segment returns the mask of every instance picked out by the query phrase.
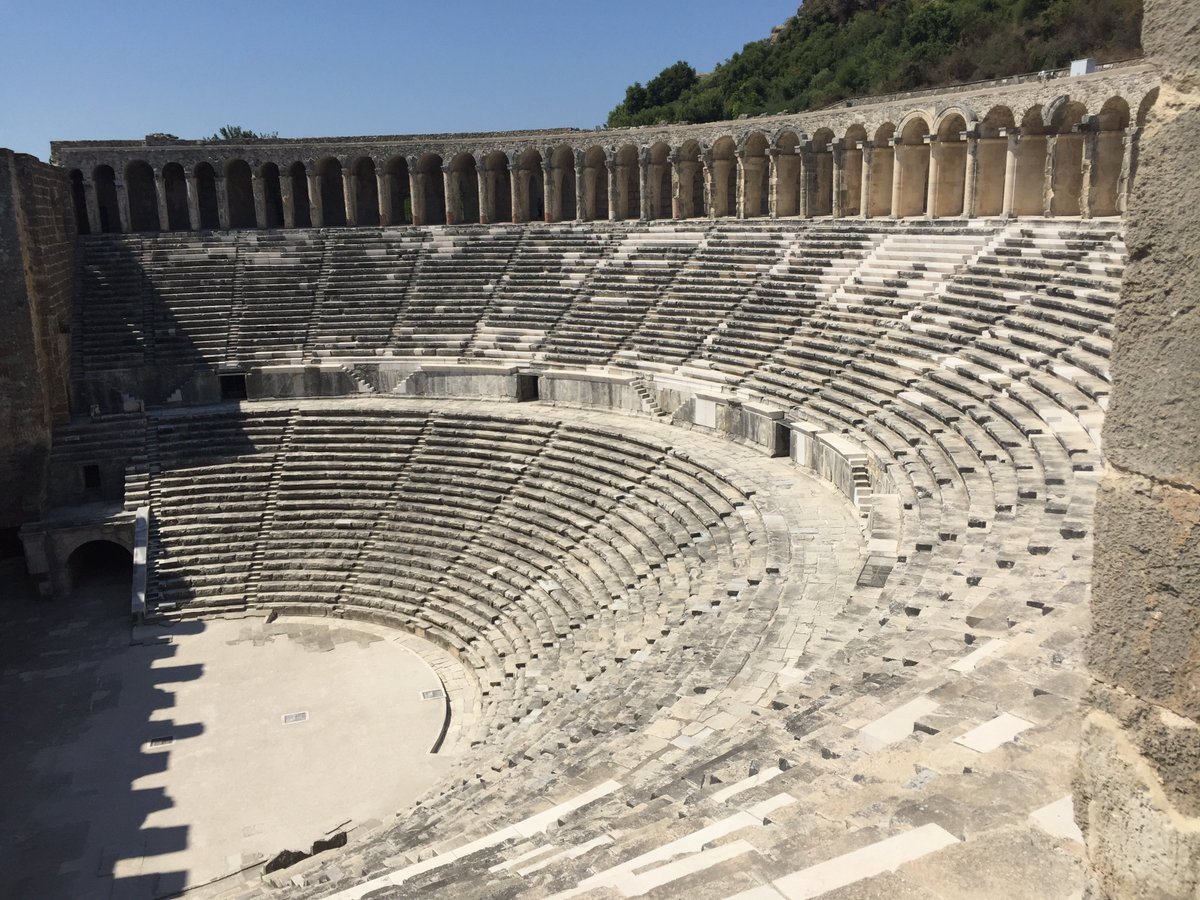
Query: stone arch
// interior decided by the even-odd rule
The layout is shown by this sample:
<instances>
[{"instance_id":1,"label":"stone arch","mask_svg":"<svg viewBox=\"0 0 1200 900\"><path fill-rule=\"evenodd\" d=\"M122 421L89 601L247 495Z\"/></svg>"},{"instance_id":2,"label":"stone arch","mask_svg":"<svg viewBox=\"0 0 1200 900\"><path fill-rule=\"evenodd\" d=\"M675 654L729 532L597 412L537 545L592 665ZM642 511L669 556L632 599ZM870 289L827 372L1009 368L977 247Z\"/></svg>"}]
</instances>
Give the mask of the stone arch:
<instances>
[{"instance_id":1,"label":"stone arch","mask_svg":"<svg viewBox=\"0 0 1200 900\"><path fill-rule=\"evenodd\" d=\"M368 156L361 156L354 160L351 166L352 182L353 218L354 224L360 226L375 227L380 225L378 183L374 159Z\"/></svg>"},{"instance_id":2,"label":"stone arch","mask_svg":"<svg viewBox=\"0 0 1200 900\"><path fill-rule=\"evenodd\" d=\"M632 144L625 144L618 148L615 154L616 201L617 219L636 219L641 216L640 169L640 155L637 147Z\"/></svg>"},{"instance_id":3,"label":"stone arch","mask_svg":"<svg viewBox=\"0 0 1200 900\"><path fill-rule=\"evenodd\" d=\"M810 217L831 216L833 212L833 165L832 144L834 137L832 130L828 128L822 128L815 132L808 144L808 152L810 164L808 168L808 213Z\"/></svg>"},{"instance_id":4,"label":"stone arch","mask_svg":"<svg viewBox=\"0 0 1200 900\"><path fill-rule=\"evenodd\" d=\"M936 138L930 146L930 183L929 212L934 217L956 217L963 215L967 154L967 144L962 136L967 127L967 122L960 112L949 112L940 118L935 131Z\"/></svg>"},{"instance_id":5,"label":"stone arch","mask_svg":"<svg viewBox=\"0 0 1200 900\"><path fill-rule=\"evenodd\" d=\"M447 224L465 224L478 223L480 219L477 170L476 160L472 154L463 152L454 156L447 168L449 206L447 210Z\"/></svg>"},{"instance_id":6,"label":"stone arch","mask_svg":"<svg viewBox=\"0 0 1200 900\"><path fill-rule=\"evenodd\" d=\"M1086 114L1086 108L1081 102L1068 100L1057 104L1051 114L1049 125L1052 133L1050 187L1050 197L1048 213L1053 216L1077 216L1081 214L1082 181L1084 140L1079 128Z\"/></svg>"},{"instance_id":7,"label":"stone arch","mask_svg":"<svg viewBox=\"0 0 1200 900\"><path fill-rule=\"evenodd\" d=\"M188 231L191 225L187 191L186 176L182 166L178 163L172 162L163 166L162 177L167 217L166 229L172 231Z\"/></svg>"},{"instance_id":8,"label":"stone arch","mask_svg":"<svg viewBox=\"0 0 1200 900\"><path fill-rule=\"evenodd\" d=\"M211 162L203 161L196 165L194 172L197 194L197 202L201 229L220 229L220 217L216 183L216 174Z\"/></svg>"},{"instance_id":9,"label":"stone arch","mask_svg":"<svg viewBox=\"0 0 1200 900\"><path fill-rule=\"evenodd\" d=\"M281 228L284 224L283 203L281 177L278 165L273 162L266 162L260 166L258 177L262 186L263 202L263 220L260 224L265 228Z\"/></svg>"},{"instance_id":10,"label":"stone arch","mask_svg":"<svg viewBox=\"0 0 1200 900\"><path fill-rule=\"evenodd\" d=\"M585 202L584 221L608 219L608 178L607 155L602 147L594 146L587 149L583 155L583 194Z\"/></svg>"},{"instance_id":11,"label":"stone arch","mask_svg":"<svg viewBox=\"0 0 1200 900\"><path fill-rule=\"evenodd\" d=\"M800 214L800 201L799 180L801 168L801 159L799 155L800 137L794 130L789 129L780 132L775 138L775 148L778 152L776 159L776 215L780 217L796 216Z\"/></svg>"},{"instance_id":12,"label":"stone arch","mask_svg":"<svg viewBox=\"0 0 1200 900\"><path fill-rule=\"evenodd\" d=\"M389 211L387 225L411 224L413 220L412 200L410 193L409 167L406 158L402 156L395 156L388 159L384 165L384 175L385 189L388 196L387 210Z\"/></svg>"},{"instance_id":13,"label":"stone arch","mask_svg":"<svg viewBox=\"0 0 1200 900\"><path fill-rule=\"evenodd\" d=\"M841 211L843 216L859 216L862 212L862 169L863 151L859 146L867 141L867 132L864 124L856 123L848 128L843 138L842 151L842 162L843 178L841 204Z\"/></svg>"},{"instance_id":14,"label":"stone arch","mask_svg":"<svg viewBox=\"0 0 1200 900\"><path fill-rule=\"evenodd\" d=\"M659 141L651 145L646 152L647 180L649 204L647 204L651 219L671 219L674 215L672 192L672 165L670 159L671 149L667 143Z\"/></svg>"},{"instance_id":15,"label":"stone arch","mask_svg":"<svg viewBox=\"0 0 1200 900\"><path fill-rule=\"evenodd\" d=\"M548 210L548 220L553 222L572 221L576 220L576 186L574 150L569 145L561 144L549 152L550 168L550 180L552 195Z\"/></svg>"},{"instance_id":16,"label":"stone arch","mask_svg":"<svg viewBox=\"0 0 1200 900\"><path fill-rule=\"evenodd\" d=\"M416 176L417 195L414 204L414 223L420 225L441 225L446 224L443 160L439 154L427 153L416 160L413 170Z\"/></svg>"},{"instance_id":17,"label":"stone arch","mask_svg":"<svg viewBox=\"0 0 1200 900\"><path fill-rule=\"evenodd\" d=\"M893 183L893 215L899 217L924 215L926 211L930 162L930 149L925 139L930 133L929 124L922 114L913 114L905 118L900 125L900 144L895 147L896 157L895 173L898 177Z\"/></svg>"},{"instance_id":18,"label":"stone arch","mask_svg":"<svg viewBox=\"0 0 1200 900\"><path fill-rule=\"evenodd\" d=\"M895 124L886 121L876 129L872 142L870 169L870 184L866 216L888 216L892 214L892 205L895 151L894 139L896 131Z\"/></svg>"},{"instance_id":19,"label":"stone arch","mask_svg":"<svg viewBox=\"0 0 1200 900\"><path fill-rule=\"evenodd\" d=\"M1026 110L1020 124L1021 133L1016 160L1013 213L1019 216L1042 216L1045 211L1045 166L1048 146L1043 121L1043 108L1039 105Z\"/></svg>"},{"instance_id":20,"label":"stone arch","mask_svg":"<svg viewBox=\"0 0 1200 900\"><path fill-rule=\"evenodd\" d=\"M157 194L154 173L150 165L144 161L139 160L130 162L126 167L124 174L129 215L128 230L132 232L150 232L160 230Z\"/></svg>"},{"instance_id":21,"label":"stone arch","mask_svg":"<svg viewBox=\"0 0 1200 900\"><path fill-rule=\"evenodd\" d=\"M746 135L741 147L743 182L741 186L742 203L738 213L743 217L764 217L770 214L770 169L767 151L769 144L767 136L761 132L756 131Z\"/></svg>"},{"instance_id":22,"label":"stone arch","mask_svg":"<svg viewBox=\"0 0 1200 900\"><path fill-rule=\"evenodd\" d=\"M82 580L99 575L114 579L128 579L131 600L133 561L131 549L121 542L106 538L80 539L78 544L63 554L65 582L69 591L77 587Z\"/></svg>"},{"instance_id":23,"label":"stone arch","mask_svg":"<svg viewBox=\"0 0 1200 900\"><path fill-rule=\"evenodd\" d=\"M1121 174L1124 160L1126 131L1130 125L1131 113L1128 102L1123 97L1113 96L1104 103L1095 120L1096 132L1091 165L1090 212L1091 216L1114 216L1120 213Z\"/></svg>"},{"instance_id":24,"label":"stone arch","mask_svg":"<svg viewBox=\"0 0 1200 900\"><path fill-rule=\"evenodd\" d=\"M514 222L543 221L545 216L543 158L541 152L531 147L520 154L511 175L514 187Z\"/></svg>"},{"instance_id":25,"label":"stone arch","mask_svg":"<svg viewBox=\"0 0 1200 900\"><path fill-rule=\"evenodd\" d=\"M734 139L729 136L723 136L714 142L711 153L711 196L710 201L711 215L715 217L729 217L737 214L737 171Z\"/></svg>"},{"instance_id":26,"label":"stone arch","mask_svg":"<svg viewBox=\"0 0 1200 900\"><path fill-rule=\"evenodd\" d=\"M688 140L676 151L674 165L678 175L679 194L677 200L677 217L682 218L702 217L706 215L703 172L700 147L696 140Z\"/></svg>"},{"instance_id":27,"label":"stone arch","mask_svg":"<svg viewBox=\"0 0 1200 900\"><path fill-rule=\"evenodd\" d=\"M320 197L320 208L322 212L322 224L327 227L344 227L347 223L347 211L345 207L345 195L342 164L337 158L327 157L319 161L317 169Z\"/></svg>"},{"instance_id":28,"label":"stone arch","mask_svg":"<svg viewBox=\"0 0 1200 900\"><path fill-rule=\"evenodd\" d=\"M90 234L91 230L88 216L86 192L84 185L84 179L82 171L78 169L71 169L68 175L71 187L72 200L77 233L84 235Z\"/></svg>"},{"instance_id":29,"label":"stone arch","mask_svg":"<svg viewBox=\"0 0 1200 900\"><path fill-rule=\"evenodd\" d=\"M975 216L997 216L1003 212L1008 139L1006 135L1015 128L1014 114L1009 107L999 105L991 108L980 122L975 180Z\"/></svg>"},{"instance_id":30,"label":"stone arch","mask_svg":"<svg viewBox=\"0 0 1200 900\"><path fill-rule=\"evenodd\" d=\"M228 227L238 229L251 229L257 227L257 221L254 198L252 173L248 163L241 159L234 159L227 162L224 169L228 215Z\"/></svg>"},{"instance_id":31,"label":"stone arch","mask_svg":"<svg viewBox=\"0 0 1200 900\"><path fill-rule=\"evenodd\" d=\"M287 176L290 182L293 213L293 226L299 228L312 227L311 203L306 165L298 160L290 165Z\"/></svg>"},{"instance_id":32,"label":"stone arch","mask_svg":"<svg viewBox=\"0 0 1200 900\"><path fill-rule=\"evenodd\" d=\"M483 212L489 222L509 222L513 220L511 180L509 170L509 159L503 151L496 150L489 153L483 158L483 170L486 189L486 201Z\"/></svg>"}]
</instances>

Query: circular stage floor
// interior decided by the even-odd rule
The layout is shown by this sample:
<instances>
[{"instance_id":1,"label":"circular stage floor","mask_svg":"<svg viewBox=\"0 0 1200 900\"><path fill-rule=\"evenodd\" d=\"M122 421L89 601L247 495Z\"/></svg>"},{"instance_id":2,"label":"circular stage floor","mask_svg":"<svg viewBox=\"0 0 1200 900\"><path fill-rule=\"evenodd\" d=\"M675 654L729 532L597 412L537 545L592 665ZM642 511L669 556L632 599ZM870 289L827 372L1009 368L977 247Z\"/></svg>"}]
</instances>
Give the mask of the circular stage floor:
<instances>
[{"instance_id":1,"label":"circular stage floor","mask_svg":"<svg viewBox=\"0 0 1200 900\"><path fill-rule=\"evenodd\" d=\"M50 898L153 898L197 886L270 858L283 849L308 851L314 842L374 820L386 821L414 801L446 771L451 761L432 752L446 721L443 682L413 649L415 637L368 624L309 618L227 618L129 629L127 582L95 580L79 588L71 601L56 603L33 600L20 579L5 579L0 590L0 712L0 870L11 896Z\"/></svg>"}]
</instances>

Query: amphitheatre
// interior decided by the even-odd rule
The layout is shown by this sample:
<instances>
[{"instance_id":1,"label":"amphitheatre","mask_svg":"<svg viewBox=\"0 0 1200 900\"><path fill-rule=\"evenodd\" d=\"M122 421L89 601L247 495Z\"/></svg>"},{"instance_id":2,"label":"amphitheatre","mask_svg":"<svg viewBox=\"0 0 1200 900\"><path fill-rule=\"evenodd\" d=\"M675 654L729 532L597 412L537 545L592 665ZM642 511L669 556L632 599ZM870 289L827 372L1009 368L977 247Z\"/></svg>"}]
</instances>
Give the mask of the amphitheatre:
<instances>
[{"instance_id":1,"label":"amphitheatre","mask_svg":"<svg viewBox=\"0 0 1200 900\"><path fill-rule=\"evenodd\" d=\"M1144 60L848 101L823 110L704 124L529 132L197 141L170 136L53 142L50 162L0 150L0 297L4 297L0 514L6 542L3 697L5 832L0 858L4 896L301 898L496 897L1200 897L1196 565L1199 188L1183 161L1199 134L1195 8L1147 2Z\"/></svg>"}]
</instances>

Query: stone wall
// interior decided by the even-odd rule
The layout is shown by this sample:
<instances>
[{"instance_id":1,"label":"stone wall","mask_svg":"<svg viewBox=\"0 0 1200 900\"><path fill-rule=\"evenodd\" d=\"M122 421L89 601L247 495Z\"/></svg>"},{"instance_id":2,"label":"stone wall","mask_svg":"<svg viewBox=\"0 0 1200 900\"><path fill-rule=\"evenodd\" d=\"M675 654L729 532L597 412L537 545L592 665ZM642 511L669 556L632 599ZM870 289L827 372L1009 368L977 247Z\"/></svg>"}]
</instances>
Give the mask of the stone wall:
<instances>
[{"instance_id":1,"label":"stone wall","mask_svg":"<svg viewBox=\"0 0 1200 900\"><path fill-rule=\"evenodd\" d=\"M1127 240L1130 258L1120 301L1112 362L1114 391L1103 434L1110 466L1097 501L1090 660L1095 681L1083 741L1075 813L1086 835L1092 870L1088 896L1100 898L1200 897L1200 415L1196 412L1200 374L1200 187L1191 158L1200 136L1200 7L1191 0L1146 0L1143 45L1163 76L1161 95L1147 122L1141 159L1142 175L1131 205Z\"/></svg>"},{"instance_id":2,"label":"stone wall","mask_svg":"<svg viewBox=\"0 0 1200 900\"><path fill-rule=\"evenodd\" d=\"M75 229L71 213L71 198L64 172L28 156L0 148L0 529L13 529L40 510L52 426L68 417L69 337L74 266Z\"/></svg>"}]
</instances>

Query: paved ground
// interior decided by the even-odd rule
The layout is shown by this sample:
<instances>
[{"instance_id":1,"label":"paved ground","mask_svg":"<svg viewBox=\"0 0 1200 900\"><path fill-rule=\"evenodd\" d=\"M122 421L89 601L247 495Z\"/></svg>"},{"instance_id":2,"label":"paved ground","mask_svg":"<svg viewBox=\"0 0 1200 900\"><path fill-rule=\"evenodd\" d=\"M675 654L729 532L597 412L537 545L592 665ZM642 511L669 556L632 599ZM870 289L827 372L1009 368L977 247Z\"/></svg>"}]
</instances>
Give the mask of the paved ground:
<instances>
[{"instance_id":1,"label":"paved ground","mask_svg":"<svg viewBox=\"0 0 1200 900\"><path fill-rule=\"evenodd\" d=\"M325 834L386 818L409 804L443 774L450 760L429 753L443 726L445 701L422 699L422 691L437 691L442 684L424 661L405 646L415 639L368 625L282 618L268 625L262 618L217 619L165 628L130 629L126 612L128 590L116 574L82 583L69 606L38 601L22 578L6 574L0 585L0 797L0 896L18 898L150 898L200 884L285 849L304 850ZM306 720L285 725L283 715L307 712Z\"/></svg>"}]
</instances>

